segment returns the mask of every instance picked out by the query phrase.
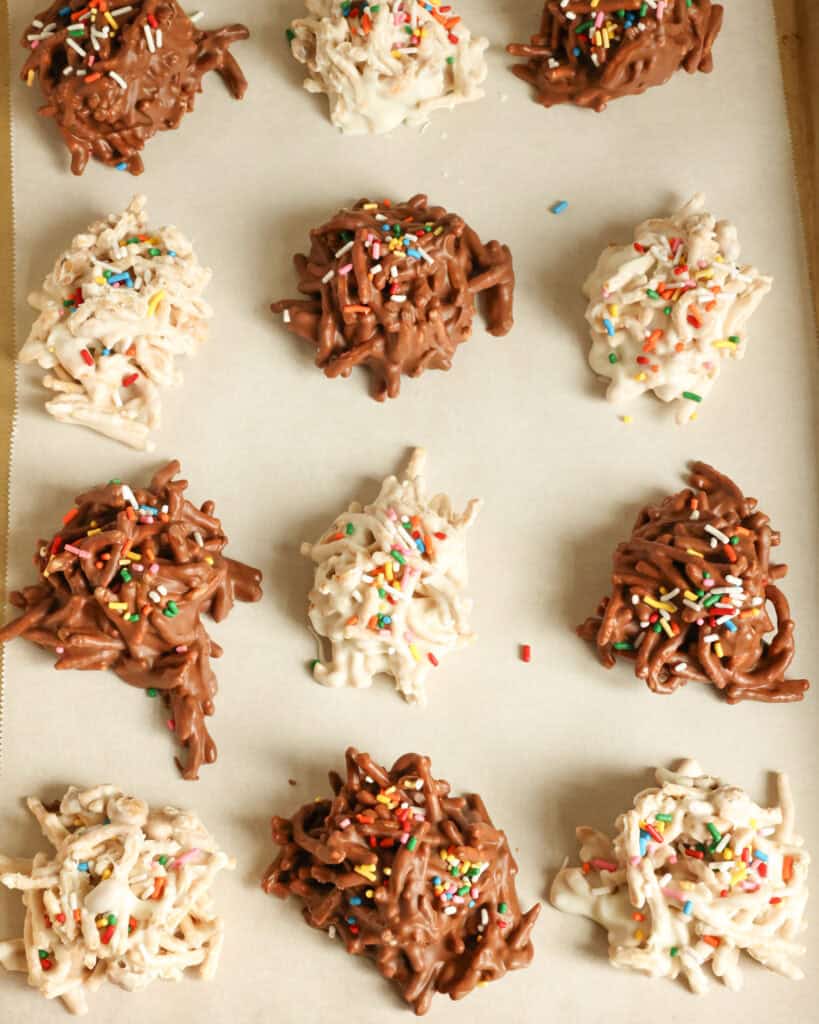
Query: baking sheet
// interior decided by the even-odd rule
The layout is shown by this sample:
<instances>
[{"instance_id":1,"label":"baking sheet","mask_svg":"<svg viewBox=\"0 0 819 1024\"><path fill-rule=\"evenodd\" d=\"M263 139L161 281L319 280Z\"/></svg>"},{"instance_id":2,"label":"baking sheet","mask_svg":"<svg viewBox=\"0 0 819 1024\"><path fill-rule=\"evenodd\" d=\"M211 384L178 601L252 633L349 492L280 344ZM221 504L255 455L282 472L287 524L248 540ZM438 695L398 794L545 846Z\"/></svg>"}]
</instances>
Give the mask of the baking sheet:
<instances>
[{"instance_id":1,"label":"baking sheet","mask_svg":"<svg viewBox=\"0 0 819 1024\"><path fill-rule=\"evenodd\" d=\"M35 118L36 97L14 82L17 318L23 333L33 319L24 302L70 237L98 215L122 208L136 189L148 194L152 223L177 222L215 273L208 297L217 311L208 344L185 368L185 390L167 395L156 453L143 455L47 417L36 371L23 370L13 467L9 583L28 584L35 539L49 534L76 492L109 477L145 479L165 458L180 457L193 500L214 499L232 542L229 552L264 569L266 597L212 630L225 649L213 728L220 760L194 784L178 779L159 707L109 674L54 673L46 654L20 643L8 650L0 806L0 849L19 856L41 847L20 797L57 795L69 783L113 782L154 802L193 806L239 864L217 884L228 935L216 983L158 984L132 997L110 986L93 997L91 1013L121 1021L359 1021L407 1020L409 1012L375 970L302 924L297 907L262 895L257 881L273 854L267 820L327 791L326 769L339 766L350 742L388 763L409 748L429 753L436 774L481 795L519 854L521 903L542 899L565 854L575 858L574 825L606 827L652 777L648 766L687 754L761 798L773 796L768 769L792 773L799 828L816 848L816 694L800 705L727 707L708 688L691 686L669 699L652 696L623 666L607 674L571 631L606 591L612 550L643 503L678 487L687 459L709 459L760 500L783 535L782 557L792 564L786 587L798 626L794 676L815 671L817 596L816 364L773 17L767 0L729 4L712 77L679 75L665 87L612 105L602 117L571 109L542 110L508 72L503 43L528 38L539 16L537 0L461 0L459 13L492 42L486 100L436 117L426 133L400 129L387 138L345 139L330 128L324 103L300 90L301 70L288 56L283 31L301 3L208 0L205 25L245 20L253 38L234 49L251 83L246 100L236 105L214 77L181 131L154 139L139 180L96 166L75 180L52 125ZM329 382L312 366L311 350L286 333L266 309L271 298L296 294L290 259L312 227L340 205L363 195L405 197L420 190L465 216L482 233L512 246L518 278L515 331L502 341L477 332L456 356L454 370L404 382L401 398L383 407L370 400L366 374ZM314 653L303 615L311 573L297 546L316 536L351 499L372 496L381 476L399 469L415 443L429 448L431 482L462 504L475 495L486 499L469 548L478 643L446 661L432 680L427 710L405 707L386 681L363 692L325 690L311 682L305 665ZM725 372L696 424L680 430L659 403L639 403L631 427L619 422L586 367L580 284L605 242L630 238L633 223L667 209L703 189L715 213L738 220L744 255L777 281L752 323L749 356ZM817 1020L819 980L806 956L807 979L797 986L748 964L741 996L717 987L705 1002L678 986L610 969L602 930L545 907L535 931L535 964L454 1004L436 999L431 1017L457 1021L641 1022L663 1017L717 1022L729 1014L773 1023ZM0 1017L18 1024L64 1019L61 1005L43 1003L17 975L1 975ZM21 934L19 896L0 892L0 937ZM18 38L33 10L30 0L11 0L12 36ZM530 666L516 659L520 641L534 647ZM561 197L572 204L560 218L547 211Z\"/></svg>"}]
</instances>

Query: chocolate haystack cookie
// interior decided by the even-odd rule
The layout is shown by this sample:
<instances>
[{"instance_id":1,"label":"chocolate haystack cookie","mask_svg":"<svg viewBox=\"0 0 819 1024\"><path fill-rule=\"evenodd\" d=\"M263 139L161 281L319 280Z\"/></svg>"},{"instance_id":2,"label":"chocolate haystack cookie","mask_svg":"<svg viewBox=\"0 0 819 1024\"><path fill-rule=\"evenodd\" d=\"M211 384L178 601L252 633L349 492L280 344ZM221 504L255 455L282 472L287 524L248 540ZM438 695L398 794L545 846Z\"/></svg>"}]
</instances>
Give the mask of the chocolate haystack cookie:
<instances>
[{"instance_id":1,"label":"chocolate haystack cookie","mask_svg":"<svg viewBox=\"0 0 819 1024\"><path fill-rule=\"evenodd\" d=\"M349 747L346 756L346 779L333 772L329 775L335 798L306 804L290 819L273 817L272 838L283 848L263 879L263 890L285 899L292 892L304 901L304 918L312 926L341 937L349 953L371 956L383 976L394 981L418 1015L427 1012L436 991L459 1000L480 984L501 978L509 970L528 966L534 954L530 936L541 905L521 914L515 887L517 868L504 833L493 826L480 796L451 797L449 783L432 778L429 759L415 754L404 754L388 772L367 755Z\"/></svg>"},{"instance_id":2,"label":"chocolate haystack cookie","mask_svg":"<svg viewBox=\"0 0 819 1024\"><path fill-rule=\"evenodd\" d=\"M351 209L341 210L326 224L310 232L311 254L294 256L300 290L308 299L273 302L272 311L282 314L289 330L317 346L316 363L328 377L349 376L353 367L362 364L372 369L377 400L398 396L402 374L417 377L427 369L449 370L456 348L470 337L477 293L485 293L489 334L500 336L509 332L513 323L514 271L509 248L494 240L485 245L459 216L429 205L426 195L416 195L403 205L362 199Z\"/></svg>"},{"instance_id":3,"label":"chocolate haystack cookie","mask_svg":"<svg viewBox=\"0 0 819 1024\"><path fill-rule=\"evenodd\" d=\"M140 150L157 131L177 128L185 114L193 110L196 94L202 91L202 76L216 69L234 97L241 100L248 84L229 49L232 43L248 38L248 28L238 24L214 31L201 31L175 0L56 0L29 24L21 43L31 51L21 75L30 86L38 79L46 101L39 113L54 118L71 153L71 172L82 175L90 157L136 175L144 170Z\"/></svg>"},{"instance_id":4,"label":"chocolate haystack cookie","mask_svg":"<svg viewBox=\"0 0 819 1024\"><path fill-rule=\"evenodd\" d=\"M131 487L115 480L78 496L52 541L40 541L35 559L41 582L11 594L11 603L23 613L0 631L0 643L22 636L57 653L56 669L111 669L127 683L163 697L172 714L168 724L180 743L188 748L187 767L176 762L185 779L197 779L200 765L216 761L217 750L204 721L213 713L217 682L210 666L210 656L219 657L223 650L208 636L200 617L206 612L218 623L230 613L234 600L257 601L261 596L261 572L221 554L228 540L209 500L198 509L183 497L188 481L173 479L181 466L174 460L156 474L147 489Z\"/></svg>"},{"instance_id":5,"label":"chocolate haystack cookie","mask_svg":"<svg viewBox=\"0 0 819 1024\"><path fill-rule=\"evenodd\" d=\"M631 537L615 551L612 596L602 600L597 618L590 618L577 630L581 637L595 643L603 665L611 669L618 654L636 661L635 672L656 693L671 693L691 680L713 684L733 704L745 700L780 702L801 700L810 683L784 678L794 655L794 625L787 600L775 583L786 575L788 566L770 562L770 550L781 542L754 498L746 498L731 480L699 461L691 466L690 487L640 512Z\"/></svg>"},{"instance_id":6,"label":"chocolate haystack cookie","mask_svg":"<svg viewBox=\"0 0 819 1024\"><path fill-rule=\"evenodd\" d=\"M712 71L712 46L722 26L723 7L708 0L555 0L545 0L540 33L532 37L531 44L511 44L507 49L512 56L527 58L527 63L511 70L536 89L538 102L547 107L566 102L602 111L610 100L643 92L648 88L666 83L677 70L684 68L688 73Z\"/></svg>"}]
</instances>

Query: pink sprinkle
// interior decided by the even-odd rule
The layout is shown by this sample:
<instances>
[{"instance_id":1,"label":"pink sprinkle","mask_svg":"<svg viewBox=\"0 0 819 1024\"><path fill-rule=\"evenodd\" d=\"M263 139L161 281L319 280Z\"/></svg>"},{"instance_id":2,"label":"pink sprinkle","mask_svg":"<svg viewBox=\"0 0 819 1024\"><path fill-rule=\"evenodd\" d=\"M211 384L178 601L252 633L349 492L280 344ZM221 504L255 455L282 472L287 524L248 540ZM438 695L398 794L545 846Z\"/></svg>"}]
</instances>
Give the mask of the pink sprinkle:
<instances>
[{"instance_id":1,"label":"pink sprinkle","mask_svg":"<svg viewBox=\"0 0 819 1024\"><path fill-rule=\"evenodd\" d=\"M635 866L641 863L641 858L637 856L634 856L630 858L630 863L634 866Z\"/></svg>"},{"instance_id":2,"label":"pink sprinkle","mask_svg":"<svg viewBox=\"0 0 819 1024\"><path fill-rule=\"evenodd\" d=\"M144 572L144 566L138 563L134 563L132 567L133 571L140 573Z\"/></svg>"},{"instance_id":3,"label":"pink sprinkle","mask_svg":"<svg viewBox=\"0 0 819 1024\"><path fill-rule=\"evenodd\" d=\"M182 654L187 653L188 649L187 645L178 645L175 649L175 653Z\"/></svg>"},{"instance_id":4,"label":"pink sprinkle","mask_svg":"<svg viewBox=\"0 0 819 1024\"><path fill-rule=\"evenodd\" d=\"M202 851L198 848L194 848L187 851L176 858L171 866L177 866L185 863L198 855Z\"/></svg>"},{"instance_id":5,"label":"pink sprinkle","mask_svg":"<svg viewBox=\"0 0 819 1024\"><path fill-rule=\"evenodd\" d=\"M408 842L409 837L409 833L406 833L406 832L401 834L400 838L400 842L403 846L404 845Z\"/></svg>"},{"instance_id":6,"label":"pink sprinkle","mask_svg":"<svg viewBox=\"0 0 819 1024\"><path fill-rule=\"evenodd\" d=\"M470 896L473 898L477 898L479 894L479 890L475 887L471 887L473 888L470 891Z\"/></svg>"},{"instance_id":7,"label":"pink sprinkle","mask_svg":"<svg viewBox=\"0 0 819 1024\"><path fill-rule=\"evenodd\" d=\"M64 549L83 559L87 559L91 557L91 553L73 545L66 543Z\"/></svg>"},{"instance_id":8,"label":"pink sprinkle","mask_svg":"<svg viewBox=\"0 0 819 1024\"><path fill-rule=\"evenodd\" d=\"M683 903L687 902L687 897L682 892L668 888L664 888L662 891L663 895L668 898L676 900Z\"/></svg>"},{"instance_id":9,"label":"pink sprinkle","mask_svg":"<svg viewBox=\"0 0 819 1024\"><path fill-rule=\"evenodd\" d=\"M372 254L375 260L379 260L381 253L381 248L379 243L375 243L372 247Z\"/></svg>"},{"instance_id":10,"label":"pink sprinkle","mask_svg":"<svg viewBox=\"0 0 819 1024\"><path fill-rule=\"evenodd\" d=\"M598 870L604 870L610 872L616 872L617 868L616 864L612 862L597 858L590 861L592 867Z\"/></svg>"},{"instance_id":11,"label":"pink sprinkle","mask_svg":"<svg viewBox=\"0 0 819 1024\"><path fill-rule=\"evenodd\" d=\"M170 731L174 731L175 729L175 722L173 719L169 719L166 723Z\"/></svg>"},{"instance_id":12,"label":"pink sprinkle","mask_svg":"<svg viewBox=\"0 0 819 1024\"><path fill-rule=\"evenodd\" d=\"M677 855L673 852L668 858L668 863L672 864L673 865L677 863L678 859Z\"/></svg>"},{"instance_id":13,"label":"pink sprinkle","mask_svg":"<svg viewBox=\"0 0 819 1024\"><path fill-rule=\"evenodd\" d=\"M338 270L339 276L347 276L351 272L353 268L353 264L349 263L343 267Z\"/></svg>"},{"instance_id":14,"label":"pink sprinkle","mask_svg":"<svg viewBox=\"0 0 819 1024\"><path fill-rule=\"evenodd\" d=\"M605 15L602 10L598 12L595 22L595 28L599 29L602 25L604 20Z\"/></svg>"},{"instance_id":15,"label":"pink sprinkle","mask_svg":"<svg viewBox=\"0 0 819 1024\"><path fill-rule=\"evenodd\" d=\"M59 646L55 648L57 655L61 655L65 652L65 648L63 646Z\"/></svg>"},{"instance_id":16,"label":"pink sprinkle","mask_svg":"<svg viewBox=\"0 0 819 1024\"><path fill-rule=\"evenodd\" d=\"M393 522L397 520L397 514L394 508L390 507L387 511L387 515L389 519Z\"/></svg>"},{"instance_id":17,"label":"pink sprinkle","mask_svg":"<svg viewBox=\"0 0 819 1024\"><path fill-rule=\"evenodd\" d=\"M348 817L339 822L339 826L341 829L345 829L349 827L351 823L351 821Z\"/></svg>"},{"instance_id":18,"label":"pink sprinkle","mask_svg":"<svg viewBox=\"0 0 819 1024\"><path fill-rule=\"evenodd\" d=\"M157 574L159 571L159 567L158 563L153 563L150 567L148 571L152 574Z\"/></svg>"},{"instance_id":19,"label":"pink sprinkle","mask_svg":"<svg viewBox=\"0 0 819 1024\"><path fill-rule=\"evenodd\" d=\"M656 16L658 21L662 19L664 13L665 7L665 0L660 0L657 6Z\"/></svg>"}]
</instances>

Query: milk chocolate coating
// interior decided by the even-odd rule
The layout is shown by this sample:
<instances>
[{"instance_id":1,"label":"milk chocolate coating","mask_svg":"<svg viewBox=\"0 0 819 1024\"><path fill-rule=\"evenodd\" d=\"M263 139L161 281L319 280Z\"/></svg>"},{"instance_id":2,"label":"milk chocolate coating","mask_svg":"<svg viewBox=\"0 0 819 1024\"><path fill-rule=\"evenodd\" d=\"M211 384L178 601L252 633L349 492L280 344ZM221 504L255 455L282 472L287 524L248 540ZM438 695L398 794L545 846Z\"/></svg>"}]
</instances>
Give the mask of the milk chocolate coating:
<instances>
[{"instance_id":1,"label":"milk chocolate coating","mask_svg":"<svg viewBox=\"0 0 819 1024\"><path fill-rule=\"evenodd\" d=\"M32 71L39 80L46 102L39 113L54 118L71 153L71 172L82 175L90 156L110 166L124 164L133 175L144 170L140 151L156 132L178 127L184 115L192 110L204 74L216 69L234 97L241 100L248 84L229 50L231 43L248 38L248 29L239 23L216 31L200 31L175 0L124 0L116 4L102 0L57 0L35 18L45 27L29 26L21 43L32 50L20 76L26 81ZM51 25L55 27L45 38L32 40L27 37L42 34ZM78 29L84 27L83 35L69 36L69 29ZM69 38L85 55L68 43ZM126 13L110 13L127 8Z\"/></svg>"},{"instance_id":2,"label":"milk chocolate coating","mask_svg":"<svg viewBox=\"0 0 819 1024\"><path fill-rule=\"evenodd\" d=\"M379 401L399 395L401 374L417 377L427 369L449 370L456 347L470 338L477 294L485 293L489 334L506 335L513 325L514 271L509 248L494 240L485 245L459 216L429 205L426 195L416 195L404 204L360 200L352 210L342 209L326 224L310 232L311 254L294 256L300 291L309 299L273 302L272 311L285 314L289 330L317 346L316 363L328 377L349 376L354 365L369 366L374 378L374 395Z\"/></svg>"},{"instance_id":3,"label":"milk chocolate coating","mask_svg":"<svg viewBox=\"0 0 819 1024\"><path fill-rule=\"evenodd\" d=\"M436 991L460 1000L479 984L501 978L508 970L527 966L534 955L530 935L540 909L539 903L522 915L515 888L516 865L504 833L493 826L480 796L451 797L449 783L432 778L429 758L410 753L398 759L389 772L352 747L346 752L346 779L330 772L334 799L307 803L291 818L272 818L273 840L283 848L263 878L262 889L283 899L292 893L304 900L303 916L310 926L341 936L349 953L370 956L384 977L393 980L418 1015L427 1012Z\"/></svg>"},{"instance_id":4,"label":"milk chocolate coating","mask_svg":"<svg viewBox=\"0 0 819 1024\"><path fill-rule=\"evenodd\" d=\"M722 25L723 7L708 0L694 0L690 7L685 0L671 0L650 9L640 0L602 0L596 5L589 0L572 0L564 7L559 0L545 0L540 33L532 37L530 44L510 44L507 49L513 56L527 58L527 64L513 67L514 74L534 87L538 102L547 108L566 101L602 112L610 100L643 92L650 87L664 84L678 70L710 72L713 68L712 47ZM603 14L602 27L613 25L614 38L597 35L596 21Z\"/></svg>"},{"instance_id":5,"label":"milk chocolate coating","mask_svg":"<svg viewBox=\"0 0 819 1024\"><path fill-rule=\"evenodd\" d=\"M176 762L185 779L197 779L200 765L216 761L217 751L204 720L213 713L217 682L209 660L223 652L208 636L200 617L207 612L217 623L228 615L235 601L257 601L261 596L260 571L222 555L228 540L209 500L198 509L183 497L188 481L174 479L181 466L174 460L154 476L148 488L131 491L139 505L156 513L134 512L128 488L114 481L79 495L63 526L50 541L40 541L34 561L40 572L40 583L11 594L10 600L23 614L0 630L0 644L21 636L57 652L56 669L110 669L131 686L159 691L169 707L176 739L188 749L187 765Z\"/></svg>"},{"instance_id":6,"label":"milk chocolate coating","mask_svg":"<svg viewBox=\"0 0 819 1024\"><path fill-rule=\"evenodd\" d=\"M770 549L779 545L781 536L769 526L769 517L757 509L757 499L745 497L735 483L706 464L698 462L693 464L689 487L640 512L630 540L619 545L614 555L613 593L602 601L596 618L589 618L577 631L582 638L595 642L602 665L611 669L618 653L635 661L635 672L655 693L671 693L691 680L713 684L732 705L744 700L784 702L801 700L810 683L806 680L785 680L785 673L794 656L794 625L786 598L774 582L786 576L788 566L770 562ZM664 630L656 603L677 606L666 621L672 636ZM733 593L723 593L715 604L713 591L733 587ZM706 529L706 524L730 540L727 544ZM741 591L747 596L738 602L733 598ZM741 588L726 577L741 581ZM718 621L727 615L730 622ZM768 613L771 605L775 620Z\"/></svg>"}]
</instances>

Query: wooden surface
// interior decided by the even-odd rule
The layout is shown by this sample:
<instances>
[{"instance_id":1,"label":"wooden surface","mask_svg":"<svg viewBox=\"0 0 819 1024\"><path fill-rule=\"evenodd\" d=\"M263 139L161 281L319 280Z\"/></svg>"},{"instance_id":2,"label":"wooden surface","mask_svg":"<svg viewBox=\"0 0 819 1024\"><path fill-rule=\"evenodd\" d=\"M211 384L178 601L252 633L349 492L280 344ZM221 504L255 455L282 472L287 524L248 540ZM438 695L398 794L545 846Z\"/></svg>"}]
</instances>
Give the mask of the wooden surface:
<instances>
[{"instance_id":1,"label":"wooden surface","mask_svg":"<svg viewBox=\"0 0 819 1024\"><path fill-rule=\"evenodd\" d=\"M807 245L816 325L819 333L819 0L774 0L777 19L784 80L788 105L801 206Z\"/></svg>"}]
</instances>

